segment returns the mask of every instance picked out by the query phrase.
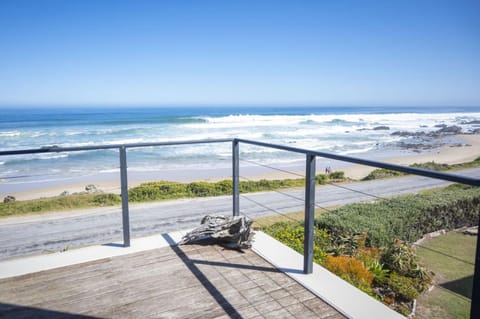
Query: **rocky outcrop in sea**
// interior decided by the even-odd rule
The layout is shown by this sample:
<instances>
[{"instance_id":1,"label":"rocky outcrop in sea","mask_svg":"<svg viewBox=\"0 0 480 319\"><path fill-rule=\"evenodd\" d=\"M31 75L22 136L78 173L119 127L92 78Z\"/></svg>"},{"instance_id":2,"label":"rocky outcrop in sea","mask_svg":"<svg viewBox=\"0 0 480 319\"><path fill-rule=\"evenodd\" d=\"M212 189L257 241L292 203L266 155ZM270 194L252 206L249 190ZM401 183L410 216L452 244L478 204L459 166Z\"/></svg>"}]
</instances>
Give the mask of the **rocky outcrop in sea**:
<instances>
[{"instance_id":1,"label":"rocky outcrop in sea","mask_svg":"<svg viewBox=\"0 0 480 319\"><path fill-rule=\"evenodd\" d=\"M461 126L455 125L438 124L433 127L438 129L431 131L396 131L390 134L392 136L396 136L406 138L396 143L396 146L403 149L407 149L419 152L423 150L427 150L448 145L453 147L466 146L458 140L452 139L455 135L464 134L480 134L480 128L477 129L471 128L464 130ZM480 121L461 122L469 125L475 124Z\"/></svg>"}]
</instances>

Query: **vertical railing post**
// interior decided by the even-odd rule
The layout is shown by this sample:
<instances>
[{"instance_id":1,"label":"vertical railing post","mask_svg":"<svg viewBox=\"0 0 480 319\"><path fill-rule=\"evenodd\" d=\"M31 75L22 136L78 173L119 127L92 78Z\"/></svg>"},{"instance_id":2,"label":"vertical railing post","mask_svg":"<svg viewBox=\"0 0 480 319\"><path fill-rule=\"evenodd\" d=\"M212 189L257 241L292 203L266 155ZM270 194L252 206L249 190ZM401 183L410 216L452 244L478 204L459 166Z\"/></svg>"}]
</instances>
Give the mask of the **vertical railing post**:
<instances>
[{"instance_id":1,"label":"vertical railing post","mask_svg":"<svg viewBox=\"0 0 480 319\"><path fill-rule=\"evenodd\" d=\"M476 255L475 259L474 270L473 283L471 300L471 304L470 319L476 319L480 318L480 232L477 231ZM479 224L480 226L480 219Z\"/></svg>"},{"instance_id":2,"label":"vertical railing post","mask_svg":"<svg viewBox=\"0 0 480 319\"><path fill-rule=\"evenodd\" d=\"M232 173L233 207L233 216L239 216L239 144L238 140L234 139L232 142Z\"/></svg>"},{"instance_id":3,"label":"vertical railing post","mask_svg":"<svg viewBox=\"0 0 480 319\"><path fill-rule=\"evenodd\" d=\"M128 193L127 168L126 146L122 146L119 148L120 154L120 166L121 188L122 212L123 237L124 247L130 247L130 233L129 216Z\"/></svg>"},{"instance_id":4,"label":"vertical railing post","mask_svg":"<svg viewBox=\"0 0 480 319\"><path fill-rule=\"evenodd\" d=\"M304 273L308 274L312 273L313 269L313 256L314 234L314 224L315 202L315 181L316 183L315 174L315 169L316 159L314 155L307 154L306 159L306 178L305 189L305 211L304 234Z\"/></svg>"}]
</instances>

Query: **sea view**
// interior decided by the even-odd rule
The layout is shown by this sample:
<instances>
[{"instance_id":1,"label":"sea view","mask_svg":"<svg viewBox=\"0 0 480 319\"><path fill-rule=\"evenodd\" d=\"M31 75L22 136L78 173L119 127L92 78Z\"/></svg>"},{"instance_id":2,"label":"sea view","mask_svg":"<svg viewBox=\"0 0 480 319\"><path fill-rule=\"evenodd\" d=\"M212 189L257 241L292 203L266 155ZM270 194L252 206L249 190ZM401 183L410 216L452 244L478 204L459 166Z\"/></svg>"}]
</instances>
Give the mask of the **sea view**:
<instances>
[{"instance_id":1,"label":"sea view","mask_svg":"<svg viewBox=\"0 0 480 319\"><path fill-rule=\"evenodd\" d=\"M447 145L458 145L464 143L452 134L434 138L427 136L443 127L458 126L462 133L471 133L479 128L480 108L468 107L461 108L327 107L195 107L163 108L34 108L0 109L0 150L30 149L52 146L67 147L190 140L225 138L244 138L345 155L354 155L367 158L382 158L425 151ZM0 157L0 180L17 184L34 179L38 181L47 180L64 175L77 176L118 171L118 150L101 150L76 152ZM225 168L231 167L231 146L226 144L207 144L169 147L157 147L133 149L129 152L129 172L148 172L166 169L200 169L214 166ZM250 146L241 148L241 159L272 165L287 166L302 159L297 155L280 151ZM424 133L427 135L401 134L397 132Z\"/></svg>"},{"instance_id":2,"label":"sea view","mask_svg":"<svg viewBox=\"0 0 480 319\"><path fill-rule=\"evenodd\" d=\"M0 318L222 318L435 319L480 318L480 58L480 1L290 1L22 0L0 0L0 256Z\"/></svg>"}]
</instances>

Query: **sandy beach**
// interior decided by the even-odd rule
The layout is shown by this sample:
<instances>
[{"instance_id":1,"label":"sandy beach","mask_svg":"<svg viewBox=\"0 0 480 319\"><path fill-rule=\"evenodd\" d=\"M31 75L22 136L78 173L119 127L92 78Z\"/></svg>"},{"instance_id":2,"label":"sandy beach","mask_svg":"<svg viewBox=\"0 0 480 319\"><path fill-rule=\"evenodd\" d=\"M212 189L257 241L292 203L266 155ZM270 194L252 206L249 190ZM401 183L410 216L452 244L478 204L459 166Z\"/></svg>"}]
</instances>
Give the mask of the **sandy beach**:
<instances>
[{"instance_id":1,"label":"sandy beach","mask_svg":"<svg viewBox=\"0 0 480 319\"><path fill-rule=\"evenodd\" d=\"M18 185L0 182L1 190L0 194L1 198L11 194L18 200L24 200L57 196L64 192L71 194L85 191L85 186L93 184L99 191L114 193L120 193L120 182L119 173L115 172L110 173L60 179L47 182ZM380 161L402 165L408 165L433 161L438 163L453 164L468 162L480 157L480 135L456 135L464 142L460 145L443 147L419 152L410 151L398 156L379 159ZM129 187L134 187L145 182L163 180L182 182L203 181L216 181L231 178L231 168L213 168L209 169L167 170L155 172L129 172ZM250 163L241 161L240 175L242 180L276 179L297 178L304 174L304 164L300 162L291 164L287 166L280 166L275 170L260 166L254 166ZM342 162L323 159L317 159L317 173L323 173L324 167L329 166L334 170L344 171L346 176L353 179L360 179L364 177L375 168L356 164L352 165Z\"/></svg>"},{"instance_id":2,"label":"sandy beach","mask_svg":"<svg viewBox=\"0 0 480 319\"><path fill-rule=\"evenodd\" d=\"M423 163L433 161L437 163L450 164L458 164L472 161L480 157L480 135L457 135L456 137L460 138L465 141L463 146L447 146L418 153L411 154L404 156L395 157L383 159L382 161L389 163L407 166L416 163ZM343 169L348 177L355 179L361 179L370 173L375 168L361 165L350 165Z\"/></svg>"}]
</instances>

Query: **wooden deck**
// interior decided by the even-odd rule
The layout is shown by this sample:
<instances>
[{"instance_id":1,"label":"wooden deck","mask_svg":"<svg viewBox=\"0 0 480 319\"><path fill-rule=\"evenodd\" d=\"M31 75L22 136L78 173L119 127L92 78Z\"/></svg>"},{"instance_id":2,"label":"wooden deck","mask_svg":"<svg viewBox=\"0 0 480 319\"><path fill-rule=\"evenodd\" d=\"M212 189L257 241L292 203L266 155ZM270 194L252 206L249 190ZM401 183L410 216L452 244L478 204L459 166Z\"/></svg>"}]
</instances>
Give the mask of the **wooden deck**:
<instances>
[{"instance_id":1,"label":"wooden deck","mask_svg":"<svg viewBox=\"0 0 480 319\"><path fill-rule=\"evenodd\" d=\"M344 318L340 313L268 263L250 250L243 252L227 250L217 246L173 246L116 257L0 280L0 318L185 318Z\"/></svg>"}]
</instances>

